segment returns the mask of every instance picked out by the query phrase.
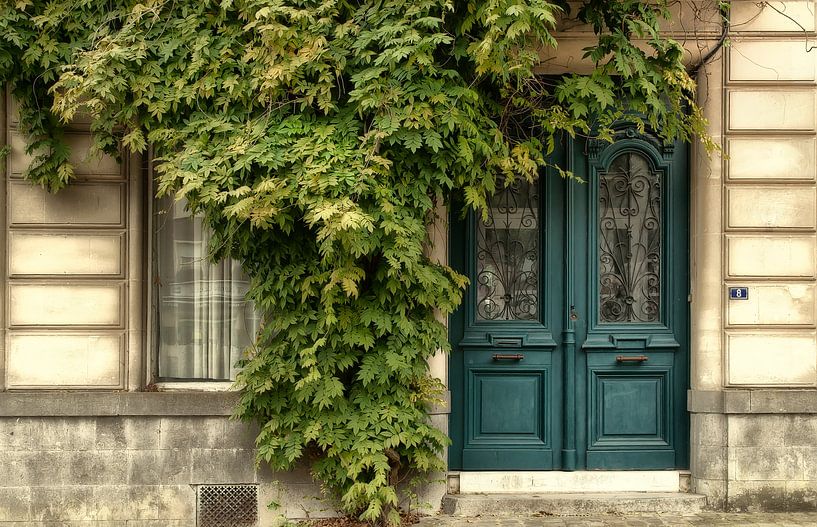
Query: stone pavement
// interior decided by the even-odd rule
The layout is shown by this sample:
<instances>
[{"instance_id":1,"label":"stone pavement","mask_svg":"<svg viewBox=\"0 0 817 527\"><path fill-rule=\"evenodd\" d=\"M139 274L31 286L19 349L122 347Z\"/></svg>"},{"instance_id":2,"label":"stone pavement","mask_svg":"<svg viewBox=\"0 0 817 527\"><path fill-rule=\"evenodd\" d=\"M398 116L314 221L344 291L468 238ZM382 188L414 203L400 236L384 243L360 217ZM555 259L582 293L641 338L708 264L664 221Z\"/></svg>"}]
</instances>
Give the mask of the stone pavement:
<instances>
[{"instance_id":1,"label":"stone pavement","mask_svg":"<svg viewBox=\"0 0 817 527\"><path fill-rule=\"evenodd\" d=\"M418 527L633 527L694 526L698 527L721 526L754 526L758 527L797 526L817 527L817 512L809 513L737 513L708 512L691 514L645 514L590 516L550 516L503 518L481 518L427 517L420 520Z\"/></svg>"}]
</instances>

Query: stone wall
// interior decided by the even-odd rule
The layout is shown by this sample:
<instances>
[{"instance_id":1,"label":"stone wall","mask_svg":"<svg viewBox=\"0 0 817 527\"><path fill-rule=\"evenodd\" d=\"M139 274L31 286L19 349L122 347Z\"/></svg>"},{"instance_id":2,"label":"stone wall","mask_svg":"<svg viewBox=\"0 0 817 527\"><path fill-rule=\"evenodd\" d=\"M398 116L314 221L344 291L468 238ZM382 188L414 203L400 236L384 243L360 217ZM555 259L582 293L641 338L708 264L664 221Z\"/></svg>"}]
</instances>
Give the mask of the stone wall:
<instances>
[{"instance_id":1,"label":"stone wall","mask_svg":"<svg viewBox=\"0 0 817 527\"><path fill-rule=\"evenodd\" d=\"M259 526L270 527L286 519L329 517L336 514L333 500L323 494L304 465L288 472L272 472L266 464L256 467L254 444L257 428L228 418L237 398L235 393L12 393L0 394L0 527L30 525L169 527L195 527L197 488L201 485L249 484L257 486ZM431 513L436 512L445 488L442 474L419 489L419 496L404 501L404 505ZM445 415L435 417L438 427L445 422Z\"/></svg>"},{"instance_id":2,"label":"stone wall","mask_svg":"<svg viewBox=\"0 0 817 527\"><path fill-rule=\"evenodd\" d=\"M258 484L258 511L261 526L274 525L281 518L321 517L334 514L329 501L320 502L321 492L305 468L275 475L263 465L256 470L254 454L255 427L231 420L226 415L235 399L234 394L201 394L201 398L170 394L132 394L140 397L113 401L113 396L90 399L71 394L21 398L8 394L0 404L0 499L0 527L7 522L67 522L71 525L123 525L167 527L196 525L196 486L206 484ZM35 417L10 415L16 413L64 414L83 413L87 415L46 415ZM135 415L92 415L94 402L100 414L130 413ZM279 507L267 508L269 503L276 503Z\"/></svg>"},{"instance_id":3,"label":"stone wall","mask_svg":"<svg viewBox=\"0 0 817 527\"><path fill-rule=\"evenodd\" d=\"M698 98L710 122L710 133L723 147L725 156L698 151L694 160L692 232L692 371L689 407L691 413L691 467L694 490L709 496L710 506L735 510L817 510L817 428L817 304L815 299L817 240L817 58L806 41L815 36L815 6L812 0L783 2L733 2L728 46L700 71ZM748 300L729 300L729 287L748 287Z\"/></svg>"}]
</instances>

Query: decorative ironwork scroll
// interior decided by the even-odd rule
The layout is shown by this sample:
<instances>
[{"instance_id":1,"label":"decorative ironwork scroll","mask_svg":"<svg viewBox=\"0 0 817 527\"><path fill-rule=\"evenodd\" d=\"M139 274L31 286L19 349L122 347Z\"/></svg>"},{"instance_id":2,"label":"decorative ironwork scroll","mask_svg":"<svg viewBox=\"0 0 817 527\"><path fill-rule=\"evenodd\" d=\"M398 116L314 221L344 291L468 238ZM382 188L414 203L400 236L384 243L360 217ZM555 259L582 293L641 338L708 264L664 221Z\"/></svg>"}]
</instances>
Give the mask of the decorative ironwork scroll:
<instances>
[{"instance_id":1,"label":"decorative ironwork scroll","mask_svg":"<svg viewBox=\"0 0 817 527\"><path fill-rule=\"evenodd\" d=\"M648 160L642 154L627 152L616 157L606 172L599 173L599 248L600 322L656 322L660 319L661 259L662 249L661 216L662 212L660 175L652 169Z\"/></svg>"},{"instance_id":2,"label":"decorative ironwork scroll","mask_svg":"<svg viewBox=\"0 0 817 527\"><path fill-rule=\"evenodd\" d=\"M476 256L477 316L478 320L536 320L539 315L539 269L540 265L539 202L538 185L522 180L516 180L506 187L500 182L501 189L490 199L488 217L478 222Z\"/></svg>"}]
</instances>

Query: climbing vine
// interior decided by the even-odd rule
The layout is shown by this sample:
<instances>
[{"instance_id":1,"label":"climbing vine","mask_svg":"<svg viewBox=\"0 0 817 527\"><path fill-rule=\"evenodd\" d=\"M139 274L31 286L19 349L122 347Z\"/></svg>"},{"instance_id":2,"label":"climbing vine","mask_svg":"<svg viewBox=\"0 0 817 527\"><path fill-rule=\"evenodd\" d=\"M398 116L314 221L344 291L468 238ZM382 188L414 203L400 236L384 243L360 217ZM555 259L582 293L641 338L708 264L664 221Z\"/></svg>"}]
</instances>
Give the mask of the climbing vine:
<instances>
[{"instance_id":1,"label":"climbing vine","mask_svg":"<svg viewBox=\"0 0 817 527\"><path fill-rule=\"evenodd\" d=\"M303 459L311 460L315 476L337 494L344 510L370 521L397 524L398 480L408 471L426 472L445 469L439 458L448 438L429 423L428 409L440 396L442 385L428 374L428 358L448 345L442 318L457 307L467 279L428 257L428 230L438 206L457 196L469 208L484 209L487 195L515 178L537 178L561 134L593 134L610 139L611 124L624 118L658 131L667 140L688 140L706 125L692 98L695 85L682 63L683 47L659 33L659 22L669 14L663 2L589 0L570 15L591 26L597 37L584 56L594 67L590 74L548 77L535 74L543 49L557 47L557 23L570 9L563 0L4 0L0 5L0 75L16 98L34 162L25 177L55 192L74 178L62 128L80 113L90 117L95 149L108 152L153 150L158 194L174 194L203 216L213 231L213 257L235 256L252 279L250 296L263 316L263 325L242 363L237 382L243 389L236 416L259 422L258 459L282 470Z\"/></svg>"}]
</instances>

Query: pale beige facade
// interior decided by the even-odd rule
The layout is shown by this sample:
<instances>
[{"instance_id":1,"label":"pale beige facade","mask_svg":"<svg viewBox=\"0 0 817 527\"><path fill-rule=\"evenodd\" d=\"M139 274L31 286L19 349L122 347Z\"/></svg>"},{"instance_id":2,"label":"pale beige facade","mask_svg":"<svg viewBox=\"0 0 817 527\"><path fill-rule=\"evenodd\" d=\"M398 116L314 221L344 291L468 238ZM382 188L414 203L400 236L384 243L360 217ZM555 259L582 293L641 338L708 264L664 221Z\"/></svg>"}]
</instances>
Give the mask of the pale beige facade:
<instances>
[{"instance_id":1,"label":"pale beige facade","mask_svg":"<svg viewBox=\"0 0 817 527\"><path fill-rule=\"evenodd\" d=\"M142 159L127 155L123 165L108 157L87 162L88 126L75 122L69 136L76 157L77 183L53 195L20 179L28 163L12 100L0 112L0 142L12 147L0 185L0 293L0 526L7 522L69 521L87 525L129 519L145 519L144 525L195 525L197 486L205 484L257 484L259 503L278 501L279 510L258 509L264 522L282 514L292 517L332 513L305 471L277 475L253 467L253 431L226 419L235 397L222 386L159 384L160 393L144 393L155 382L151 333L149 184ZM691 66L716 50L698 72L698 99L709 121L709 131L725 155L692 148L691 173L690 255L691 373L689 384L691 491L707 496L709 507L735 509L817 509L817 107L817 3L809 0L777 2L734 1L726 34L711 5L684 1L669 30L685 40ZM564 23L560 49L543 57L543 72L582 71L581 50L588 35L584 27ZM436 258L445 259L447 229L442 218L433 231ZM439 355L431 364L432 372L445 381L448 358ZM748 301L729 301L728 287L748 287ZM446 487L432 483L427 498L435 509ZM446 409L437 409L434 423L446 430Z\"/></svg>"}]
</instances>

